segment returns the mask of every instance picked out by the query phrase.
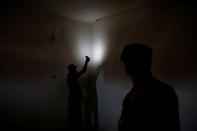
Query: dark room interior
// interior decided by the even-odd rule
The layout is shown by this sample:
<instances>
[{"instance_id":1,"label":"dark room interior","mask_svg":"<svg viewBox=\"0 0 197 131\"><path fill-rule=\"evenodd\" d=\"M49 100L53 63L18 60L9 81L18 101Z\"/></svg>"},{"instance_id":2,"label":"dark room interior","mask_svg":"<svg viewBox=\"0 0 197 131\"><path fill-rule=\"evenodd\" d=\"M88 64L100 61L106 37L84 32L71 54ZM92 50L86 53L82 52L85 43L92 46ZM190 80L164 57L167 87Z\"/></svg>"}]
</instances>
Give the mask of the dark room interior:
<instances>
[{"instance_id":1,"label":"dark room interior","mask_svg":"<svg viewBox=\"0 0 197 131\"><path fill-rule=\"evenodd\" d=\"M197 101L197 32L197 5L195 1L189 0L1 0L0 5L1 9L0 14L0 56L1 60L0 69L0 130L51 131L68 131L68 102L69 92L67 78L68 71L67 67L70 63L77 65L77 70L82 69L85 60L85 56L90 56L90 61L86 73L80 77L79 81L82 92L83 92L81 105L82 117L82 125L86 125L87 119L95 122L95 116L98 117L98 131L118 131L117 125L121 114L122 106L122 102L125 96L133 86L133 83L125 72L124 66L120 59L121 53L124 47L129 43L142 43L153 48L152 65L152 72L154 77L171 85L178 96L179 106L180 125L181 131L197 131L197 106L194 101ZM86 112L88 106L93 107L92 116L88 118ZM87 88L90 84L93 88L91 89ZM82 99L84 94L87 99Z\"/></svg>"}]
</instances>

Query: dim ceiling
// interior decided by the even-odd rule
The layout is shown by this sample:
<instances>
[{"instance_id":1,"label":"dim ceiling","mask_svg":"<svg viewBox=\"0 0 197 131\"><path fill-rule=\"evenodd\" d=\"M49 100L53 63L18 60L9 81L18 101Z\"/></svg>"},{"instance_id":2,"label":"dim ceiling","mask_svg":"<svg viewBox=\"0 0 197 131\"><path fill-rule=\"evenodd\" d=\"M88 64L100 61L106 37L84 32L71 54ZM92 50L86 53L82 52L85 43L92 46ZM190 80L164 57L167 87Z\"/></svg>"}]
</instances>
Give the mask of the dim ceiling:
<instances>
[{"instance_id":1,"label":"dim ceiling","mask_svg":"<svg viewBox=\"0 0 197 131\"><path fill-rule=\"evenodd\" d=\"M89 22L93 22L97 19L101 18L108 15L121 8L129 4L135 0L4 0L1 2L1 6L7 7L15 5L22 5L28 8L36 8L58 14L58 15L70 17L76 19L83 21Z\"/></svg>"},{"instance_id":2,"label":"dim ceiling","mask_svg":"<svg viewBox=\"0 0 197 131\"><path fill-rule=\"evenodd\" d=\"M190 0L1 0L0 3L0 7L3 8L19 6L19 7L22 6L28 8L37 8L43 10L63 16L69 17L83 21L90 22L95 22L95 21L104 17L109 16L115 12L128 7L128 5L142 4L144 2L148 2L155 1L159 2L170 1L175 1L175 3L170 4L167 8L175 6L184 3L186 3L186 1L192 1Z\"/></svg>"},{"instance_id":3,"label":"dim ceiling","mask_svg":"<svg viewBox=\"0 0 197 131\"><path fill-rule=\"evenodd\" d=\"M58 14L58 15L72 17L70 18L78 19L83 21L92 22L97 20L95 19L98 19L110 14L118 9L123 7L129 4L135 0L32 0L31 6L32 5L34 5L38 7L46 10L51 11Z\"/></svg>"}]
</instances>

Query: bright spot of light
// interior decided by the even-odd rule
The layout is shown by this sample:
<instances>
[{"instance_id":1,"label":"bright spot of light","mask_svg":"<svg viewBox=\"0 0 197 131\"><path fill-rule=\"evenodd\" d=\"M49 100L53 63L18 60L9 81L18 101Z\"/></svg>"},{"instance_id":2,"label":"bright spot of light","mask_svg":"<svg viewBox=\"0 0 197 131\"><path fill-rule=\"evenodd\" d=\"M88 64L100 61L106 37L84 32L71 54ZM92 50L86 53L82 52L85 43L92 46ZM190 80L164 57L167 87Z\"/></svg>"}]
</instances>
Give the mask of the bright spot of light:
<instances>
[{"instance_id":1,"label":"bright spot of light","mask_svg":"<svg viewBox=\"0 0 197 131\"><path fill-rule=\"evenodd\" d=\"M95 39L94 43L92 44L94 44L93 47L93 53L92 51L93 55L93 59L94 65L98 65L103 63L102 62L104 58L105 49L103 43L104 42L100 39Z\"/></svg>"},{"instance_id":2,"label":"bright spot of light","mask_svg":"<svg viewBox=\"0 0 197 131\"><path fill-rule=\"evenodd\" d=\"M103 63L105 55L105 47L106 49L104 41L102 37L98 37L101 35L96 35L92 38L88 37L85 33L83 34L81 34L78 38L77 45L77 49L78 55L76 56L79 63L83 64L84 59L85 61L85 56L89 56L91 60L89 64L89 66L91 66L95 67L99 66Z\"/></svg>"},{"instance_id":3,"label":"bright spot of light","mask_svg":"<svg viewBox=\"0 0 197 131\"><path fill-rule=\"evenodd\" d=\"M91 59L92 55L91 42L88 37L82 36L78 38L77 47L77 52L78 54L74 56L77 58L77 59L79 63L83 64L85 59L85 56L89 56Z\"/></svg>"}]
</instances>

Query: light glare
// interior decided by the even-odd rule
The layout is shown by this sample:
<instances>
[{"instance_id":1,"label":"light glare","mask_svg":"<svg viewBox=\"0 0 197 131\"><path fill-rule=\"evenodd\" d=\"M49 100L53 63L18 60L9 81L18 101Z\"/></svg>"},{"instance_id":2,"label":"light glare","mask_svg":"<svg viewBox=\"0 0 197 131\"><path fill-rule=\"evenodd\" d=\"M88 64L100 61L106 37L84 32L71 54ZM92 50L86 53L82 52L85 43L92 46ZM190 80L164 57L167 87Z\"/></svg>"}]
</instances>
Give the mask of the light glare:
<instances>
[{"instance_id":1,"label":"light glare","mask_svg":"<svg viewBox=\"0 0 197 131\"><path fill-rule=\"evenodd\" d=\"M93 42L88 41L87 39L81 38L78 43L78 51L79 55L78 56L78 60L80 63L84 60L85 56L89 56L91 60L90 66L91 65L95 67L100 65L101 64L102 64L104 58L105 50L103 43L103 40L98 38L95 38L93 41Z\"/></svg>"},{"instance_id":2,"label":"light glare","mask_svg":"<svg viewBox=\"0 0 197 131\"><path fill-rule=\"evenodd\" d=\"M96 39L93 46L93 57L94 65L98 65L102 63L104 55L104 48L103 43L101 39Z\"/></svg>"}]
</instances>

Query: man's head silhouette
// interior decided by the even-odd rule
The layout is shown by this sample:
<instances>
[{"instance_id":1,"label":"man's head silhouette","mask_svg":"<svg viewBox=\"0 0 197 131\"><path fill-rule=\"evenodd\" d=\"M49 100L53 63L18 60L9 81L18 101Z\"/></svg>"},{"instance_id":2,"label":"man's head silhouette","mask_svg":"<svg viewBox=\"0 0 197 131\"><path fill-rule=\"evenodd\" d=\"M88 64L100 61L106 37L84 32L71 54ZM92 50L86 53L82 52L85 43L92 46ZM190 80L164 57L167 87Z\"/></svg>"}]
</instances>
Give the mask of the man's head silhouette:
<instances>
[{"instance_id":1,"label":"man's head silhouette","mask_svg":"<svg viewBox=\"0 0 197 131\"><path fill-rule=\"evenodd\" d=\"M128 75L132 77L137 77L143 75L147 73L150 73L152 62L152 48L146 45L135 43L131 44L129 44L125 46L122 52L121 57L121 61L124 62L125 68Z\"/></svg>"},{"instance_id":2,"label":"man's head silhouette","mask_svg":"<svg viewBox=\"0 0 197 131\"><path fill-rule=\"evenodd\" d=\"M68 65L68 69L70 73L76 73L77 71L76 67L77 69L77 66L73 64L69 64L71 65Z\"/></svg>"},{"instance_id":3,"label":"man's head silhouette","mask_svg":"<svg viewBox=\"0 0 197 131\"><path fill-rule=\"evenodd\" d=\"M131 77L132 84L133 82L133 87L125 97L123 101L123 106L121 115L118 127L118 131L143 131L147 130L156 131L168 131L166 130L175 131L180 131L179 113L178 104L178 98L173 88L168 84L156 79L152 74L151 70L152 60L152 48L146 45L136 43L130 44L125 46L123 50L121 55L121 59L125 66L126 73Z\"/></svg>"}]
</instances>

